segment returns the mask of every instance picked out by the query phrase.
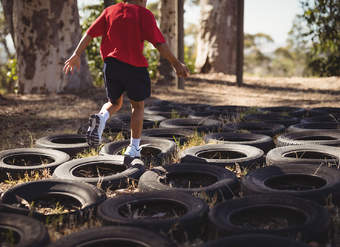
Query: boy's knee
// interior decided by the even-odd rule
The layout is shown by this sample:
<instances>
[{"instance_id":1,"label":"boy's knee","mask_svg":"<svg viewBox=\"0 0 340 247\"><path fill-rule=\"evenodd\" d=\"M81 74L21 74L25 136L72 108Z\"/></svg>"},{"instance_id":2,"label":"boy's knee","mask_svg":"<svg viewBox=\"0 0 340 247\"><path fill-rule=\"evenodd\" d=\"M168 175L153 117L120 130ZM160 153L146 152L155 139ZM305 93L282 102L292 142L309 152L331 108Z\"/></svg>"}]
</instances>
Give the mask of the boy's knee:
<instances>
[{"instance_id":1,"label":"boy's knee","mask_svg":"<svg viewBox=\"0 0 340 247\"><path fill-rule=\"evenodd\" d=\"M139 110L143 110L144 112L144 101L132 101L131 99L130 103L131 101L131 105L133 109L138 111Z\"/></svg>"},{"instance_id":2,"label":"boy's knee","mask_svg":"<svg viewBox=\"0 0 340 247\"><path fill-rule=\"evenodd\" d=\"M122 98L119 98L115 100L110 100L110 102L111 104L119 109L122 107L123 102Z\"/></svg>"}]
</instances>

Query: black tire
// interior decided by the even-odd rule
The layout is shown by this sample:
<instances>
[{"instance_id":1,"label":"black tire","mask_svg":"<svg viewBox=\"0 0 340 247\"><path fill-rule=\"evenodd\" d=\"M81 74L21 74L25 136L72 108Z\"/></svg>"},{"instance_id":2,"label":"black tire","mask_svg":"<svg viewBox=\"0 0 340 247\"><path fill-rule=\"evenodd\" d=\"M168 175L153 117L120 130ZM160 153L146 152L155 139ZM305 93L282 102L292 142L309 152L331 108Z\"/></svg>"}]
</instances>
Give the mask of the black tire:
<instances>
[{"instance_id":1,"label":"black tire","mask_svg":"<svg viewBox=\"0 0 340 247\"><path fill-rule=\"evenodd\" d=\"M259 121L264 122L277 124L281 124L287 127L291 125L299 123L299 119L295 117L291 117L283 116L279 114L273 113L269 113L267 114L251 114L244 116L243 121Z\"/></svg>"},{"instance_id":2,"label":"black tire","mask_svg":"<svg viewBox=\"0 0 340 247\"><path fill-rule=\"evenodd\" d=\"M300 122L306 124L306 123L323 122L331 122L338 123L340 120L340 114L328 114L324 115L320 115L311 117L302 118Z\"/></svg>"},{"instance_id":3,"label":"black tire","mask_svg":"<svg viewBox=\"0 0 340 247\"><path fill-rule=\"evenodd\" d=\"M284 116L299 117L303 117L307 110L303 108L286 106L277 106L275 107L269 107L259 108L258 110L261 112L266 112L279 114Z\"/></svg>"},{"instance_id":4,"label":"black tire","mask_svg":"<svg viewBox=\"0 0 340 247\"><path fill-rule=\"evenodd\" d=\"M159 125L159 121L160 122L166 119L165 117L158 115L160 116L154 115L144 114L143 123L143 129L149 129ZM130 126L131 118L131 113L118 113L120 114L116 114L111 118L113 119L117 119L123 122L126 126L125 128L128 128L126 127Z\"/></svg>"},{"instance_id":5,"label":"black tire","mask_svg":"<svg viewBox=\"0 0 340 247\"><path fill-rule=\"evenodd\" d=\"M72 181L84 182L99 186L100 185L102 189L108 189L106 188L115 189L122 188L127 186L130 180L138 180L145 170L143 162L141 160L135 159L128 166L124 162L124 157L116 155L112 156L107 155L105 156L98 156L90 157L79 159L75 159L65 163L56 168L53 174L53 178L73 180ZM91 171L92 173L89 178L82 174L86 169ZM94 171L100 173L94 176L92 175ZM108 175L103 174L104 172L108 172L109 169L110 171Z\"/></svg>"},{"instance_id":6,"label":"black tire","mask_svg":"<svg viewBox=\"0 0 340 247\"><path fill-rule=\"evenodd\" d=\"M314 144L321 145L336 146L340 146L340 131L338 130L320 130L322 131L314 130L307 130L305 131L293 132L281 135L277 137L277 145L278 147L291 145L299 145Z\"/></svg>"},{"instance_id":7,"label":"black tire","mask_svg":"<svg viewBox=\"0 0 340 247\"><path fill-rule=\"evenodd\" d=\"M188 115L188 118L205 118L214 119L218 119L219 115L220 112L216 110L215 110L207 109L209 110L195 111L193 112Z\"/></svg>"},{"instance_id":8,"label":"black tire","mask_svg":"<svg viewBox=\"0 0 340 247\"><path fill-rule=\"evenodd\" d=\"M279 247L310 247L310 246L300 242L287 238L273 235L265 234L245 234L238 236L232 236L213 241L208 242L199 246L200 247L220 247L224 246L226 247L230 246L235 247L274 247L272 246Z\"/></svg>"},{"instance_id":9,"label":"black tire","mask_svg":"<svg viewBox=\"0 0 340 247\"><path fill-rule=\"evenodd\" d=\"M189 111L182 107L173 105L160 105L158 106L149 106L144 108L144 113L147 114L154 115L158 115L162 116L166 118L183 117L187 117L189 113Z\"/></svg>"},{"instance_id":10,"label":"black tire","mask_svg":"<svg viewBox=\"0 0 340 247\"><path fill-rule=\"evenodd\" d=\"M213 106L209 107L209 110L216 111L218 111L218 116L224 118L233 119L237 117L248 109L249 108L245 106L227 105L216 105L218 106Z\"/></svg>"},{"instance_id":11,"label":"black tire","mask_svg":"<svg viewBox=\"0 0 340 247\"><path fill-rule=\"evenodd\" d=\"M268 234L286 236L296 239L300 239L305 242L314 241L324 243L329 242L329 235L332 234L332 222L327 210L314 202L296 197L270 194L264 195L247 196L240 199L230 200L219 204L210 210L209 215L210 220L216 228L217 235L222 236L245 234ZM279 217L290 216L289 222L287 218L275 223L280 226L278 227L264 225L267 219L260 217L265 216L274 222L275 217ZM257 226L255 222L249 217L253 217L264 226ZM285 221L287 224L283 225Z\"/></svg>"},{"instance_id":12,"label":"black tire","mask_svg":"<svg viewBox=\"0 0 340 247\"><path fill-rule=\"evenodd\" d=\"M170 160L177 150L177 146L175 142L168 140L160 138L152 137L142 137L140 144L142 148L141 154L143 162L147 165L151 162L156 165L161 165L165 163ZM130 140L124 140L122 141L112 142L104 145L100 151L100 155L120 155L125 148L130 144Z\"/></svg>"},{"instance_id":13,"label":"black tire","mask_svg":"<svg viewBox=\"0 0 340 247\"><path fill-rule=\"evenodd\" d=\"M240 122L238 123L233 123L224 125L222 129L224 132L226 128L229 131L230 128L235 130L236 131L248 131L255 134L261 134L273 137L279 134L284 132L285 128L285 126L281 124L277 124L264 122Z\"/></svg>"},{"instance_id":14,"label":"black tire","mask_svg":"<svg viewBox=\"0 0 340 247\"><path fill-rule=\"evenodd\" d=\"M193 130L178 128L152 128L154 129L143 130L142 132L142 136L144 136L162 138L173 141L182 145L183 144L188 141L191 137L195 135L195 133Z\"/></svg>"},{"instance_id":15,"label":"black tire","mask_svg":"<svg viewBox=\"0 0 340 247\"><path fill-rule=\"evenodd\" d=\"M263 159L264 152L262 150L252 146L247 145L233 144L206 144L208 145L195 146L181 151L179 155L182 163L203 163L220 166L220 167L233 166L237 164L242 167L247 166L251 166L257 164L262 163ZM211 158L211 153L213 156L227 154L227 155L236 156L236 158L223 158L219 159Z\"/></svg>"},{"instance_id":16,"label":"black tire","mask_svg":"<svg viewBox=\"0 0 340 247\"><path fill-rule=\"evenodd\" d=\"M157 247L155 246L164 247L175 247L176 245L169 240L151 231L140 228L135 227L121 226L105 226L86 230L79 232L71 234L58 240L54 243L49 245L48 247L80 247L78 246L87 247L112 246L134 246Z\"/></svg>"},{"instance_id":17,"label":"black tire","mask_svg":"<svg viewBox=\"0 0 340 247\"><path fill-rule=\"evenodd\" d=\"M64 152L56 150L51 149L35 148L19 148L17 149L13 149L5 150L0 152L0 170L2 175L6 175L6 173L10 173L12 177L12 175L21 175L26 172L37 171L41 171L48 168L52 173L54 169L61 164L69 160L70 156Z\"/></svg>"},{"instance_id":18,"label":"black tire","mask_svg":"<svg viewBox=\"0 0 340 247\"><path fill-rule=\"evenodd\" d=\"M288 164L290 165L269 166L253 170L241 179L242 185L242 190L244 195L263 194L273 193L283 195L288 195L295 196L315 201L321 204L325 205L329 196L335 192L337 187L340 185L340 172L339 172L327 167L312 166L308 164Z\"/></svg>"},{"instance_id":19,"label":"black tire","mask_svg":"<svg viewBox=\"0 0 340 247\"><path fill-rule=\"evenodd\" d=\"M156 167L151 170L145 172L140 178L138 185L139 190L143 192L156 191L180 191L189 193L202 199L211 202L215 200L220 201L230 199L238 195L240 189L238 180L234 173L226 169L215 166L208 166L204 164L180 163L165 166L163 167ZM176 180L176 177L183 177L189 181L194 181L190 183L189 188L181 184L177 187L179 183L175 184L171 184ZM204 180L209 180L207 184L202 185ZM201 182L199 188L194 182ZM202 175L200 180L197 175ZM194 187L190 187L194 184Z\"/></svg>"},{"instance_id":20,"label":"black tire","mask_svg":"<svg viewBox=\"0 0 340 247\"><path fill-rule=\"evenodd\" d=\"M167 234L171 233L171 231L182 234L185 232L193 237L201 232L201 228L207 219L208 206L204 201L189 194L182 192L163 192L152 192L138 193L111 198L107 200L98 207L97 215L103 220L104 224L134 226L153 230L159 232L163 232ZM140 207L143 211L138 213L149 213L150 211L156 213L163 212L167 213L163 217L159 216L140 216L137 214ZM172 214L171 214L165 210L171 210Z\"/></svg>"},{"instance_id":21,"label":"black tire","mask_svg":"<svg viewBox=\"0 0 340 247\"><path fill-rule=\"evenodd\" d=\"M330 114L340 114L340 108L336 107L316 107L318 108L314 108L310 109L310 112L314 112L318 113L323 112Z\"/></svg>"},{"instance_id":22,"label":"black tire","mask_svg":"<svg viewBox=\"0 0 340 247\"><path fill-rule=\"evenodd\" d=\"M160 123L160 127L167 128L178 128L189 129L194 130L198 132L212 132L216 131L222 126L222 122L217 120L212 119L200 118L193 118L195 119L187 118L179 118L175 119L171 119L165 120Z\"/></svg>"},{"instance_id":23,"label":"black tire","mask_svg":"<svg viewBox=\"0 0 340 247\"><path fill-rule=\"evenodd\" d=\"M105 126L104 133L117 133L122 132L124 136L128 135L130 131L130 126L122 121L116 118L111 117L113 118L108 119Z\"/></svg>"},{"instance_id":24,"label":"black tire","mask_svg":"<svg viewBox=\"0 0 340 247\"><path fill-rule=\"evenodd\" d=\"M265 152L266 153L270 150L275 147L275 145L272 138L269 136L257 134L247 133L240 133L223 132L219 133L213 133L209 134L204 137L204 141L207 143L211 142L215 143L224 144L240 144L253 146L259 148Z\"/></svg>"},{"instance_id":25,"label":"black tire","mask_svg":"<svg viewBox=\"0 0 340 247\"><path fill-rule=\"evenodd\" d=\"M0 212L0 242L1 246L5 246L26 247L46 246L49 242L49 237L48 232L45 226L40 222L30 217L22 215L6 213ZM9 239L11 241L5 241Z\"/></svg>"},{"instance_id":26,"label":"black tire","mask_svg":"<svg viewBox=\"0 0 340 247\"><path fill-rule=\"evenodd\" d=\"M106 197L104 192L98 189L94 186L86 183L57 179L48 179L42 180L20 184L13 187L2 194L1 201L7 205L6 210L10 212L26 215L31 215L37 219L46 222L50 222L61 217L62 217L63 222L68 223L75 221L80 222L86 221L93 213L97 206L104 201ZM59 213L44 214L37 211L33 211L28 208L22 200L23 199L31 205L34 201L42 199L46 201L59 199L60 196L60 200L66 199L70 200L70 204L77 205L79 209L67 212Z\"/></svg>"},{"instance_id":27,"label":"black tire","mask_svg":"<svg viewBox=\"0 0 340 247\"><path fill-rule=\"evenodd\" d=\"M296 132L310 130L318 131L327 130L333 130L340 129L339 127L340 127L336 122L314 122L310 123L301 123L289 126L287 130L287 132Z\"/></svg>"},{"instance_id":28,"label":"black tire","mask_svg":"<svg viewBox=\"0 0 340 247\"><path fill-rule=\"evenodd\" d=\"M266 160L266 164L269 165L285 164L294 163L302 163L318 165L323 165L333 167L331 166L337 167L339 163L340 155L339 148L335 147L319 145L294 145L288 146L275 148L271 150L267 153Z\"/></svg>"},{"instance_id":29,"label":"black tire","mask_svg":"<svg viewBox=\"0 0 340 247\"><path fill-rule=\"evenodd\" d=\"M63 134L59 135L53 135L47 136L37 139L35 143L35 147L40 148L47 148L54 149L65 152L66 153L73 157L77 154L84 151L89 150L89 146L87 142L86 137L85 135L73 134Z\"/></svg>"}]
</instances>

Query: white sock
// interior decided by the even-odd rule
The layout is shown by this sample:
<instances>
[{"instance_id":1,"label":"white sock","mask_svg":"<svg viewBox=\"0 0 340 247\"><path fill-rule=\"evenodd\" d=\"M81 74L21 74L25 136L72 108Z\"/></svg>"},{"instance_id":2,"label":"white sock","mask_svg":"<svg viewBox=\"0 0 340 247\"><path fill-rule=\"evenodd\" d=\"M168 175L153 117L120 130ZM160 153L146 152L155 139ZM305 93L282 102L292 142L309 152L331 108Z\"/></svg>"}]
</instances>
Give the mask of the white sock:
<instances>
[{"instance_id":1,"label":"white sock","mask_svg":"<svg viewBox=\"0 0 340 247\"><path fill-rule=\"evenodd\" d=\"M103 117L104 122L105 122L109 119L110 115L108 111L105 109L104 109L98 114L101 114Z\"/></svg>"},{"instance_id":2,"label":"white sock","mask_svg":"<svg viewBox=\"0 0 340 247\"><path fill-rule=\"evenodd\" d=\"M131 136L130 143L131 145L136 147L138 150L140 143L141 138L140 140L140 138L136 139L138 138L132 138Z\"/></svg>"}]
</instances>

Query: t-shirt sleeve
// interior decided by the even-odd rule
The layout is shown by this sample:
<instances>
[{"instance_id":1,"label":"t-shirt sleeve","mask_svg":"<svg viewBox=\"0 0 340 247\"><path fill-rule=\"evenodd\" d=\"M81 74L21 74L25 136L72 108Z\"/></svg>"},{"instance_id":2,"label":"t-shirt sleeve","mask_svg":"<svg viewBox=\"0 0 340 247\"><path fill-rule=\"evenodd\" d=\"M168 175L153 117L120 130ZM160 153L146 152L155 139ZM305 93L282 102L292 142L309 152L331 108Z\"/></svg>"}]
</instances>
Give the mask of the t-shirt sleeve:
<instances>
[{"instance_id":1,"label":"t-shirt sleeve","mask_svg":"<svg viewBox=\"0 0 340 247\"><path fill-rule=\"evenodd\" d=\"M101 36L104 34L106 26L106 8L101 14L91 25L86 32L87 34L93 38L96 37Z\"/></svg>"},{"instance_id":2,"label":"t-shirt sleeve","mask_svg":"<svg viewBox=\"0 0 340 247\"><path fill-rule=\"evenodd\" d=\"M166 42L163 35L159 29L156 22L154 15L149 11L147 11L143 19L143 28L142 32L143 40L146 40L153 44L154 46L159 43L164 43Z\"/></svg>"}]
</instances>

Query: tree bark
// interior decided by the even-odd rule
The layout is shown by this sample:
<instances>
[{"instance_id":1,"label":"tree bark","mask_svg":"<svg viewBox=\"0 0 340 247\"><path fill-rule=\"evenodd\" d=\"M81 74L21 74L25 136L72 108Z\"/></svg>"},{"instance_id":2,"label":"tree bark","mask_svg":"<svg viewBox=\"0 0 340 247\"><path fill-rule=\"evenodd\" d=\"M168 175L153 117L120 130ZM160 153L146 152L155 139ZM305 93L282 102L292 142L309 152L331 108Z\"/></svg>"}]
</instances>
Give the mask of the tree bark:
<instances>
[{"instance_id":1,"label":"tree bark","mask_svg":"<svg viewBox=\"0 0 340 247\"><path fill-rule=\"evenodd\" d=\"M195 67L199 73L220 72L228 74L235 74L236 68L236 59L237 15L237 0L222 0L218 1L214 0L200 0L200 7L201 11L200 18L200 25L197 46L197 55Z\"/></svg>"},{"instance_id":2,"label":"tree bark","mask_svg":"<svg viewBox=\"0 0 340 247\"><path fill-rule=\"evenodd\" d=\"M14 42L16 50L18 69L19 91L22 93L49 93L74 92L80 91L88 88L92 86L91 77L84 53L81 59L81 66L80 70L69 76L65 76L63 72L64 61L70 56L81 37L81 31L77 4L77 0L2 0L3 5L6 13L6 19L12 24L10 28Z\"/></svg>"},{"instance_id":3,"label":"tree bark","mask_svg":"<svg viewBox=\"0 0 340 247\"><path fill-rule=\"evenodd\" d=\"M177 29L176 22L176 1L172 0L161 0L159 5L160 13L160 24L159 22L160 29L164 36L169 47L174 54L177 54L177 50L176 27ZM174 83L175 74L169 62L165 59L161 57L160 62L158 69L160 74L157 84L164 84L169 85Z\"/></svg>"}]
</instances>

